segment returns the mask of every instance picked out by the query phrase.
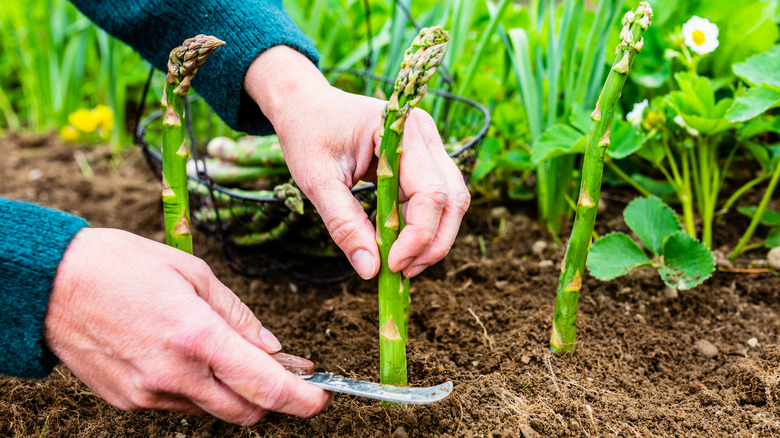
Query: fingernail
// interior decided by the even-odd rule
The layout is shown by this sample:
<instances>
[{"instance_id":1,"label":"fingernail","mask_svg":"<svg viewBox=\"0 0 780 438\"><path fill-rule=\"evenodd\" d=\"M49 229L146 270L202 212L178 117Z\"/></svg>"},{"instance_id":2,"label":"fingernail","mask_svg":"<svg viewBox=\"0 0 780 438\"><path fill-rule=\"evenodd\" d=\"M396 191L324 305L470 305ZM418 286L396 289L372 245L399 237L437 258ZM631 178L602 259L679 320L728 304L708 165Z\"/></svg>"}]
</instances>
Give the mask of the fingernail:
<instances>
[{"instance_id":1,"label":"fingernail","mask_svg":"<svg viewBox=\"0 0 780 438\"><path fill-rule=\"evenodd\" d=\"M427 268L427 265L422 264L424 265L418 265L411 268L407 271L406 278L411 278L419 274L425 269Z\"/></svg>"},{"instance_id":2,"label":"fingernail","mask_svg":"<svg viewBox=\"0 0 780 438\"><path fill-rule=\"evenodd\" d=\"M396 272L401 271L407 268L409 264L413 261L414 257L408 257L402 261L397 264L398 270L399 271L393 271Z\"/></svg>"},{"instance_id":3,"label":"fingernail","mask_svg":"<svg viewBox=\"0 0 780 438\"><path fill-rule=\"evenodd\" d=\"M269 330L264 327L262 327L259 333L261 339L264 345L269 353L274 353L280 351L282 347L279 341Z\"/></svg>"},{"instance_id":4,"label":"fingernail","mask_svg":"<svg viewBox=\"0 0 780 438\"><path fill-rule=\"evenodd\" d=\"M363 249L359 249L352 254L351 259L352 265L360 276L364 279L370 279L375 270L375 264L374 259L370 253Z\"/></svg>"}]
</instances>

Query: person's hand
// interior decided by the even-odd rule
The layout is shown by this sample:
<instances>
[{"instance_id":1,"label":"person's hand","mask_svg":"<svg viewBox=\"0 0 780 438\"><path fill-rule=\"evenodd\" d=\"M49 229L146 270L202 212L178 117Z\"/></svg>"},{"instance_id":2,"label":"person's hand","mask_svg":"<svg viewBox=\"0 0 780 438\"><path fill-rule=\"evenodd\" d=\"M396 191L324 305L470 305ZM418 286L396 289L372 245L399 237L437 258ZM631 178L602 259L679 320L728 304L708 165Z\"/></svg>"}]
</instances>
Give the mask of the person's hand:
<instances>
[{"instance_id":1,"label":"person's hand","mask_svg":"<svg viewBox=\"0 0 780 438\"><path fill-rule=\"evenodd\" d=\"M335 242L349 258L359 275L368 280L379 271L380 258L373 225L350 190L359 180L376 181L376 159L381 141L379 130L384 101L347 93L332 87L308 59L293 49L285 46L278 46L265 51L251 66L245 79L245 89L272 123L279 137L283 152L292 176L306 196L313 202ZM445 257L454 241L463 216L470 203L470 196L460 171L445 151L433 119L422 110L414 109L406 123L400 166L400 197L405 225L389 254L388 261L391 271L401 271L409 279Z\"/></svg>"},{"instance_id":2,"label":"person's hand","mask_svg":"<svg viewBox=\"0 0 780 438\"><path fill-rule=\"evenodd\" d=\"M66 251L57 271L45 321L45 339L50 350L66 364L73 373L111 404L123 410L160 409L195 414L207 412L232 423L247 425L255 423L269 410L308 417L322 410L329 402L329 394L288 372L268 354L281 350L280 343L236 296L215 277L205 262L180 250L119 230L85 228L77 234Z\"/></svg>"}]
</instances>

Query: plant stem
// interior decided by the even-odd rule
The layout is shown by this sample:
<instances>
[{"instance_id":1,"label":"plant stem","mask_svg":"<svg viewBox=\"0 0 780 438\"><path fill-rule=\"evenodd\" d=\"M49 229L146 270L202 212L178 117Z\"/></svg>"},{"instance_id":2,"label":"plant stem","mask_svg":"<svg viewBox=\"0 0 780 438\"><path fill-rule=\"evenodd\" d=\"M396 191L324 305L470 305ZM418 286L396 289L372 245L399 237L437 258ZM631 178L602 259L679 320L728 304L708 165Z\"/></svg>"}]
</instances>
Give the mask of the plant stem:
<instances>
[{"instance_id":1,"label":"plant stem","mask_svg":"<svg viewBox=\"0 0 780 438\"><path fill-rule=\"evenodd\" d=\"M712 198L715 188L712 180L713 176L711 172L715 170L711 166L711 152L707 143L704 137L700 137L701 139L698 146L699 164L703 198L702 203L702 210L699 212L702 219L702 241L708 248L712 248L712 223L714 211L714 203Z\"/></svg>"},{"instance_id":2,"label":"plant stem","mask_svg":"<svg viewBox=\"0 0 780 438\"><path fill-rule=\"evenodd\" d=\"M727 200L724 204L721 210L725 212L729 211L731 207L745 192L763 181L771 176L772 174L762 171L762 173L757 177L749 181L742 186L733 193Z\"/></svg>"},{"instance_id":3,"label":"plant stem","mask_svg":"<svg viewBox=\"0 0 780 438\"><path fill-rule=\"evenodd\" d=\"M610 169L622 179L629 184L643 196L650 196L651 194L648 190L643 187L636 181L627 174L615 164L611 158L607 157L605 159L606 164L610 167Z\"/></svg>"},{"instance_id":4,"label":"plant stem","mask_svg":"<svg viewBox=\"0 0 780 438\"><path fill-rule=\"evenodd\" d=\"M170 52L167 74L162 102L163 114L162 162L163 184L162 198L164 213L166 244L192 254L192 241L186 167L188 152L186 138L184 103L190 87L191 80L210 54L225 42L211 36L200 35L186 40L183 44Z\"/></svg>"},{"instance_id":5,"label":"plant stem","mask_svg":"<svg viewBox=\"0 0 780 438\"><path fill-rule=\"evenodd\" d=\"M695 239L697 239L694 218L693 197L691 187L690 163L689 163L687 154L684 151L681 155L683 177L683 184L682 195L680 198L682 205L686 232Z\"/></svg>"},{"instance_id":6,"label":"plant stem","mask_svg":"<svg viewBox=\"0 0 780 438\"><path fill-rule=\"evenodd\" d=\"M681 151L680 155L682 171L681 175L675 157L670 148L666 139L664 138L663 143L665 154L674 175L673 178L661 164L659 168L673 187L678 198L681 202L686 232L696 239L696 231L694 223L694 217L693 200L691 192L690 175L690 167L688 161L686 150Z\"/></svg>"},{"instance_id":7,"label":"plant stem","mask_svg":"<svg viewBox=\"0 0 780 438\"><path fill-rule=\"evenodd\" d=\"M552 331L550 342L551 350L559 354L574 352L576 341L576 326L577 306L588 252L595 221L600 194L606 148L609 146L609 135L616 105L624 85L633 60L642 47L644 42L641 36L649 25L652 17L652 10L649 3L642 1L635 12L629 10L623 18L623 28L621 32L621 42L616 51L616 58L603 87L594 111L591 115L592 122L583 162L581 187L574 224L567 248L558 285Z\"/></svg>"},{"instance_id":8,"label":"plant stem","mask_svg":"<svg viewBox=\"0 0 780 438\"><path fill-rule=\"evenodd\" d=\"M412 109L419 103L426 91L428 82L442 61L449 39L448 34L439 27L423 28L404 55L400 71L394 85L394 90L384 110L380 156L377 172L377 242L380 250L381 264L379 275L379 295L380 381L384 384L403 386L407 384L406 352L405 345L407 331L405 322L408 317L408 296L401 273L391 271L388 264L388 254L401 229L400 203L398 198L399 188L399 162L403 147L402 138L406 120Z\"/></svg>"},{"instance_id":9,"label":"plant stem","mask_svg":"<svg viewBox=\"0 0 780 438\"><path fill-rule=\"evenodd\" d=\"M763 215L764 212L773 194L779 179L780 179L780 161L775 166L773 173L768 186L747 229L729 256L729 261L734 261L741 253L743 249L752 236Z\"/></svg>"}]
</instances>

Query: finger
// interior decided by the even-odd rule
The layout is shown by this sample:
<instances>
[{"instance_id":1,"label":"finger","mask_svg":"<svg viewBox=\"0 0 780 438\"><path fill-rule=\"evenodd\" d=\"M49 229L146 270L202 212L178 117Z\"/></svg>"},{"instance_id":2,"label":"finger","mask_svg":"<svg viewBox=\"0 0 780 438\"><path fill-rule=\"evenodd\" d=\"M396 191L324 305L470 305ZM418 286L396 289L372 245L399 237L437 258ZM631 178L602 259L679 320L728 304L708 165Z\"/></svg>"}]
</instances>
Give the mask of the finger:
<instances>
[{"instance_id":1,"label":"finger","mask_svg":"<svg viewBox=\"0 0 780 438\"><path fill-rule=\"evenodd\" d=\"M410 124L405 132L403 152L401 156L400 185L407 200L406 207L405 226L390 251L388 259L389 267L396 272L408 267L410 262L423 253L435 238L442 214L449 197L448 189L436 163L431 159L431 155L418 129L415 129L414 124Z\"/></svg>"},{"instance_id":2,"label":"finger","mask_svg":"<svg viewBox=\"0 0 780 438\"><path fill-rule=\"evenodd\" d=\"M463 218L469 206L471 197L462 175L454 161L447 154L443 146L437 146L433 140L428 143L432 159L436 162L446 185L449 190L448 201L443 210L437 231L433 240L420 255L414 258L403 272L407 279L416 276L426 268L438 262L447 255L456 238ZM438 133L433 129L432 135L438 140Z\"/></svg>"},{"instance_id":3,"label":"finger","mask_svg":"<svg viewBox=\"0 0 780 438\"><path fill-rule=\"evenodd\" d=\"M186 395L198 408L209 413L214 416L230 423L246 426L257 423L262 417L266 415L267 410L250 402L236 393L212 376L196 386L197 391Z\"/></svg>"},{"instance_id":4,"label":"finger","mask_svg":"<svg viewBox=\"0 0 780 438\"><path fill-rule=\"evenodd\" d=\"M195 353L213 370L214 376L228 388L251 403L268 410L306 417L313 415L326 407L330 398L328 393L285 370L279 363L261 350L256 348L241 337L234 334L226 327L222 330L215 329L201 331L206 339L204 345ZM218 322L212 325L219 326Z\"/></svg>"},{"instance_id":5,"label":"finger","mask_svg":"<svg viewBox=\"0 0 780 438\"><path fill-rule=\"evenodd\" d=\"M183 275L190 281L198 295L212 307L235 331L239 333L248 341L269 353L274 353L280 351L282 347L277 338L266 328L262 324L253 313L234 293L215 277L213 273L206 263L197 258L197 262L190 262L185 265L192 270Z\"/></svg>"},{"instance_id":6,"label":"finger","mask_svg":"<svg viewBox=\"0 0 780 438\"><path fill-rule=\"evenodd\" d=\"M348 257L353 267L362 278L369 279L375 276L379 269L379 256L378 247L375 240L375 230L365 211L348 187L337 181L328 183L312 194L311 199L315 206L334 241Z\"/></svg>"},{"instance_id":7,"label":"finger","mask_svg":"<svg viewBox=\"0 0 780 438\"><path fill-rule=\"evenodd\" d=\"M165 397L154 404L150 409L184 413L184 414L200 416L205 415L207 412L189 400L173 397Z\"/></svg>"}]
</instances>

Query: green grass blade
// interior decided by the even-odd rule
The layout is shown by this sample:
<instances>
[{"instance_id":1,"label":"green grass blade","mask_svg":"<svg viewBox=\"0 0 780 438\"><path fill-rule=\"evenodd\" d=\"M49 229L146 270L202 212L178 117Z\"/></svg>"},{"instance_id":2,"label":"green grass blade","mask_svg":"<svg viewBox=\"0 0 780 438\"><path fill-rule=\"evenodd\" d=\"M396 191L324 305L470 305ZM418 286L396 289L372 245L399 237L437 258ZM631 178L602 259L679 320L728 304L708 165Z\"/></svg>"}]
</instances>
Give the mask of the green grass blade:
<instances>
[{"instance_id":1,"label":"green grass blade","mask_svg":"<svg viewBox=\"0 0 780 438\"><path fill-rule=\"evenodd\" d=\"M521 28L515 28L506 33L502 33L502 38L510 53L510 58L512 62L514 73L520 89L521 98L526 109L530 130L532 139L536 139L541 133L543 129L541 117L542 112L541 103L539 96L538 82L530 63L530 50L527 32Z\"/></svg>"},{"instance_id":2,"label":"green grass blade","mask_svg":"<svg viewBox=\"0 0 780 438\"><path fill-rule=\"evenodd\" d=\"M507 10L509 5L513 3L509 0L500 0L498 5L493 5L489 0L487 3L489 9L494 9L490 13L490 20L477 45L466 71L464 78L459 85L457 94L461 95L465 95L467 91L471 86L478 67L488 49L491 39L496 32L502 18Z\"/></svg>"}]
</instances>

